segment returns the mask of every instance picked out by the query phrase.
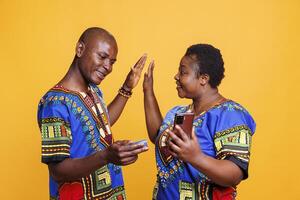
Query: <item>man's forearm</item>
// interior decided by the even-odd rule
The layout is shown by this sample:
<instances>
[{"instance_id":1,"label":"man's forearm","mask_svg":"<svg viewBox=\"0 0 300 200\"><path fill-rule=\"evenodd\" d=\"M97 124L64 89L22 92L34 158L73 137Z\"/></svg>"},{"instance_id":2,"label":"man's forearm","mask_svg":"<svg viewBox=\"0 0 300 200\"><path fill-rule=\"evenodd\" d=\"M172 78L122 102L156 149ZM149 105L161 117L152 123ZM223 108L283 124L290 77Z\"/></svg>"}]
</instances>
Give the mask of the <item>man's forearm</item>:
<instances>
[{"instance_id":1,"label":"man's forearm","mask_svg":"<svg viewBox=\"0 0 300 200\"><path fill-rule=\"evenodd\" d=\"M113 100L108 106L108 110L110 122L111 127L119 118L128 100L128 98L123 96L119 94L117 94L115 98Z\"/></svg>"},{"instance_id":2,"label":"man's forearm","mask_svg":"<svg viewBox=\"0 0 300 200\"><path fill-rule=\"evenodd\" d=\"M77 158L73 159L69 158L62 161L58 163L52 163L48 164L49 169L50 173L54 180L58 182L58 183L70 181L74 181L86 176L87 176L97 169L98 169L107 164L108 163L107 156L107 152L108 151L104 150L95 153L89 156L82 158Z\"/></svg>"}]
</instances>

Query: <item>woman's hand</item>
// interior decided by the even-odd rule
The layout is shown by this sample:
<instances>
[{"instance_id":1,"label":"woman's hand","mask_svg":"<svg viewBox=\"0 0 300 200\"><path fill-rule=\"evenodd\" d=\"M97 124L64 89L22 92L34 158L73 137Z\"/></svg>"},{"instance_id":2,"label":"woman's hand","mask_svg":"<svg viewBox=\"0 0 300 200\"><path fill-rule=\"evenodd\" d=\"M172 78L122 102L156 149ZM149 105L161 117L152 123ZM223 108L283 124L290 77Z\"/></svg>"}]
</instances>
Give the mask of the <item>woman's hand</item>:
<instances>
[{"instance_id":1,"label":"woman's hand","mask_svg":"<svg viewBox=\"0 0 300 200\"><path fill-rule=\"evenodd\" d=\"M154 62L154 60L152 60L149 65L148 68L147 72L145 72L144 76L143 87L143 91L145 92L149 91L153 91L153 75L154 65L155 67Z\"/></svg>"},{"instance_id":2,"label":"woman's hand","mask_svg":"<svg viewBox=\"0 0 300 200\"><path fill-rule=\"evenodd\" d=\"M147 57L147 56L148 55L144 54L131 69L127 76L125 81L123 85L123 88L128 91L131 91L138 83L140 79L142 71L144 67Z\"/></svg>"},{"instance_id":3,"label":"woman's hand","mask_svg":"<svg viewBox=\"0 0 300 200\"><path fill-rule=\"evenodd\" d=\"M156 98L155 95L153 87L153 79L154 61L152 60L149 65L148 68L147 72L145 72L144 77L143 85L144 99L144 108L146 121L146 125L149 138L154 145L158 132L158 131L162 123L163 119L162 115L160 111L158 103Z\"/></svg>"},{"instance_id":4,"label":"woman's hand","mask_svg":"<svg viewBox=\"0 0 300 200\"><path fill-rule=\"evenodd\" d=\"M211 181L219 185L226 187L231 186L235 186L242 180L243 176L242 170L235 164L231 161L227 160L219 160L215 158L205 155L202 151L200 147L196 136L194 131L193 131L190 139L185 133L180 127L181 126L176 125L174 130L169 132L170 138L169 143L169 147L170 151L173 156L178 158L181 160L190 164L211 179Z\"/></svg>"},{"instance_id":5,"label":"woman's hand","mask_svg":"<svg viewBox=\"0 0 300 200\"><path fill-rule=\"evenodd\" d=\"M174 130L169 132L170 139L169 142L169 147L170 151L173 156L178 158L185 162L192 163L196 162L194 161L200 158L198 157L203 155L203 154L201 150L196 136L193 129L190 139L187 135L182 129L180 126L176 125Z\"/></svg>"}]
</instances>

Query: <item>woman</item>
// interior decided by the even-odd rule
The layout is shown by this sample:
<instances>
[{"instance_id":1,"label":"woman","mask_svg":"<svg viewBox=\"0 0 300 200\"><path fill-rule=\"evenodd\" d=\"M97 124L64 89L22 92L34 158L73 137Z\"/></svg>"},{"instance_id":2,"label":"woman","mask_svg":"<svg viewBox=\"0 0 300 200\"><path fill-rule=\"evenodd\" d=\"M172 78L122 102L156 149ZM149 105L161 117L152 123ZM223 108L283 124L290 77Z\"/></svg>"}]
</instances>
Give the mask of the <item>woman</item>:
<instances>
[{"instance_id":1,"label":"woman","mask_svg":"<svg viewBox=\"0 0 300 200\"><path fill-rule=\"evenodd\" d=\"M148 73L145 73L143 86L144 94L144 105L148 135L150 139L156 146L157 176L157 183L153 193L153 199L164 199L168 200L185 199L234 199L236 195L236 186L244 179L248 178L248 167L250 152L251 138L255 130L255 122L249 113L239 104L222 96L218 91L218 86L221 82L224 76L224 64L220 51L212 46L207 44L198 44L190 46L181 60L178 72L174 77L176 81L178 96L192 100L191 105L181 106L176 106L169 111L163 120L153 89L153 73L154 63L149 64ZM176 113L183 113L190 112L194 113L193 130L190 138L178 125L174 126L174 118Z\"/></svg>"}]
</instances>

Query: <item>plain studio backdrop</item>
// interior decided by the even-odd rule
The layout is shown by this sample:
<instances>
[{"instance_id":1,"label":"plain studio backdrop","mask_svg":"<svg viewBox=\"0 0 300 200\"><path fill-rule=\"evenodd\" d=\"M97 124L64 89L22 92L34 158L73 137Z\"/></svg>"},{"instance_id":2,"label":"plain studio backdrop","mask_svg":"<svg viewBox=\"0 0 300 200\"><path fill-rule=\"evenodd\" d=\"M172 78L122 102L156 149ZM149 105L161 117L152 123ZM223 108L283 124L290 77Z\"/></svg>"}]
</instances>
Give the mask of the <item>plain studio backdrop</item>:
<instances>
[{"instance_id":1,"label":"plain studio backdrop","mask_svg":"<svg viewBox=\"0 0 300 200\"><path fill-rule=\"evenodd\" d=\"M190 103L178 98L173 77L177 71L180 60L188 46L197 43L210 43L221 50L225 63L225 77L219 89L224 96L240 103L247 108L257 122L257 130L254 136L251 150L250 173L249 179L238 185L238 199L248 200L259 199L296 199L300 197L299 182L299 141L300 137L299 124L299 68L300 0L281 0L265 1L247 0L243 1L233 0L196 0L184 1L180 0L164 1L123 0L107 1L100 0L74 1L0 0L1 88L1 176L0 191L2 199L30 199L39 200L48 199L48 175L47 166L41 163L41 139L36 118L37 105L42 95L51 87L61 79L68 69L74 56L75 45L82 31L91 26L100 26L110 31L116 38L119 48L119 55L112 74L108 76L101 86L107 103L113 99L124 80L127 73L139 57L145 52L156 61L154 76L156 93L163 115L174 105ZM156 168L154 154L154 147L148 139L150 150L140 156L135 164L123 168L128 200L151 199L152 191L156 177ZM115 139L130 139L134 140L147 139L143 108L142 79L129 101L120 119L112 129Z\"/></svg>"}]
</instances>

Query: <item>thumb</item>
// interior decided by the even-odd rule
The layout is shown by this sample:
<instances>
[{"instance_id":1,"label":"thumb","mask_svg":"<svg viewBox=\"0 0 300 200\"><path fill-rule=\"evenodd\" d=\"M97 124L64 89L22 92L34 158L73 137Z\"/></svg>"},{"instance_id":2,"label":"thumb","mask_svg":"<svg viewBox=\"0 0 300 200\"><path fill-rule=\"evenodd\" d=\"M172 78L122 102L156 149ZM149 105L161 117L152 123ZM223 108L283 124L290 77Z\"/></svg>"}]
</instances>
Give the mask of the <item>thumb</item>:
<instances>
[{"instance_id":1,"label":"thumb","mask_svg":"<svg viewBox=\"0 0 300 200\"><path fill-rule=\"evenodd\" d=\"M196 138L195 130L194 125L192 129L191 138L192 140Z\"/></svg>"}]
</instances>

